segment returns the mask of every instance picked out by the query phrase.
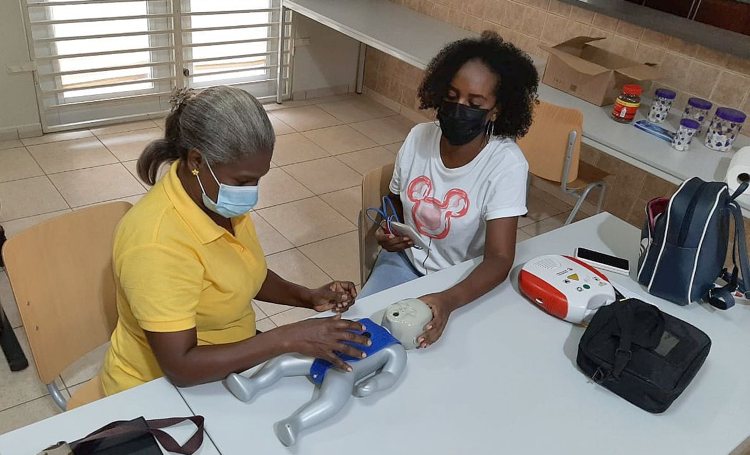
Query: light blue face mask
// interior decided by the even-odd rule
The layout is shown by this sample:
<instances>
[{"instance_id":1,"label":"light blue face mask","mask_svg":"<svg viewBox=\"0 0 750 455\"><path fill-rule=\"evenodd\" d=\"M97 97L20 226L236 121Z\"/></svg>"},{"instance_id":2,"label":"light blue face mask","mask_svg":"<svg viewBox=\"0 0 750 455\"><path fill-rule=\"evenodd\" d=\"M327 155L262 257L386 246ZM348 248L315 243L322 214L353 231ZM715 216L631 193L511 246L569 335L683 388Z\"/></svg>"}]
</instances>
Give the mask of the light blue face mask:
<instances>
[{"instance_id":1,"label":"light blue face mask","mask_svg":"<svg viewBox=\"0 0 750 455\"><path fill-rule=\"evenodd\" d=\"M226 185L218 181L208 162L205 162L214 179L219 186L217 201L215 202L208 197L198 175L196 175L202 192L202 200L205 206L210 210L226 218L231 218L243 215L250 211L257 203L258 199L258 186L236 186Z\"/></svg>"}]
</instances>

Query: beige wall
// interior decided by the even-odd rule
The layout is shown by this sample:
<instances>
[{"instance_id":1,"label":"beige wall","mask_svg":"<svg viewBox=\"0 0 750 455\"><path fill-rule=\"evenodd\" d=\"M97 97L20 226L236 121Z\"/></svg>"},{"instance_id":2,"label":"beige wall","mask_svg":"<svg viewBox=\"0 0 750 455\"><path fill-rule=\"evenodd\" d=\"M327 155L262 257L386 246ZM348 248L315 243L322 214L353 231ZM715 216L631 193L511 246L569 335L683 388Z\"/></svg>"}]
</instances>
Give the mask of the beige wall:
<instances>
[{"instance_id":1,"label":"beige wall","mask_svg":"<svg viewBox=\"0 0 750 455\"><path fill-rule=\"evenodd\" d=\"M16 131L19 127L26 131L36 130L40 132L39 117L32 75L30 72L13 74L8 73L7 67L31 62L30 60L19 0L1 0L0 5L0 141L6 136L10 137L16 135Z\"/></svg>"},{"instance_id":2,"label":"beige wall","mask_svg":"<svg viewBox=\"0 0 750 455\"><path fill-rule=\"evenodd\" d=\"M578 35L602 36L607 38L603 43L604 47L638 60L663 64L663 77L654 85L675 89L679 94L676 106L682 107L690 95L709 99L719 105L738 108L750 114L750 60L722 53L622 21L563 3L557 0L393 0L420 12L469 30L478 31L485 29L493 30L531 54L546 60L546 53L538 45L552 45ZM421 72L380 52L368 49L366 86L400 104L412 108Z\"/></svg>"}]
</instances>

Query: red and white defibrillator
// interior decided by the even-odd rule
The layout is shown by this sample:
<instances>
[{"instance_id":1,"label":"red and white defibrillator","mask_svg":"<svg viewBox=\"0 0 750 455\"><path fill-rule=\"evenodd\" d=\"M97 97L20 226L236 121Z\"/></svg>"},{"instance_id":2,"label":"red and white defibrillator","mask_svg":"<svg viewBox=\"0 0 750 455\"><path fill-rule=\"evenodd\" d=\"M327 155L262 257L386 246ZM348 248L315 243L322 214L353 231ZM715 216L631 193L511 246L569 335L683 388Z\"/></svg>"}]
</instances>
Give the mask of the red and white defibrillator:
<instances>
[{"instance_id":1,"label":"red and white defibrillator","mask_svg":"<svg viewBox=\"0 0 750 455\"><path fill-rule=\"evenodd\" d=\"M588 321L599 308L616 300L615 291L606 276L591 266L573 257L558 255L544 255L528 261L523 267L519 275L519 288L527 297L537 304L547 312L559 318L577 324Z\"/></svg>"}]
</instances>

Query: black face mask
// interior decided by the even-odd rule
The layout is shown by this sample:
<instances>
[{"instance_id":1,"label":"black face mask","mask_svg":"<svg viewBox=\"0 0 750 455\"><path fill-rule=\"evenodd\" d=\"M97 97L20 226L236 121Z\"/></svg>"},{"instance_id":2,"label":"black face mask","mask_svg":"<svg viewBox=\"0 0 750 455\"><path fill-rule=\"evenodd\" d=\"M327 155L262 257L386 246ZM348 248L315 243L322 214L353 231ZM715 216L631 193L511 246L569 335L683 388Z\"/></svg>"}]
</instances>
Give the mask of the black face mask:
<instances>
[{"instance_id":1,"label":"black face mask","mask_svg":"<svg viewBox=\"0 0 750 455\"><path fill-rule=\"evenodd\" d=\"M438 111L437 117L443 134L447 140L451 145L458 146L464 145L470 142L474 139L486 129L488 123L485 119L490 110L470 107L465 105L446 101L441 106Z\"/></svg>"}]
</instances>

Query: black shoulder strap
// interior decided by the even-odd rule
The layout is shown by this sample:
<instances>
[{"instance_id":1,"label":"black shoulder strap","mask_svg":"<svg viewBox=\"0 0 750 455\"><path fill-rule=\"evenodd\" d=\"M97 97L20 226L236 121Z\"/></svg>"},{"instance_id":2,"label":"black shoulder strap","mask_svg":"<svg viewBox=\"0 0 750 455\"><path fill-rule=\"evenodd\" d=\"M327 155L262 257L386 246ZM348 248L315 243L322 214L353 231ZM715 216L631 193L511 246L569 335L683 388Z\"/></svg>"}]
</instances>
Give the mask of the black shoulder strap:
<instances>
[{"instance_id":1,"label":"black shoulder strap","mask_svg":"<svg viewBox=\"0 0 750 455\"><path fill-rule=\"evenodd\" d=\"M735 201L737 197L744 193L747 189L750 184L749 182L745 181L743 181L731 196L730 199L731 201Z\"/></svg>"},{"instance_id":2,"label":"black shoulder strap","mask_svg":"<svg viewBox=\"0 0 750 455\"><path fill-rule=\"evenodd\" d=\"M733 294L737 287L737 269L735 266L733 273L728 278L727 284L721 287L715 287L709 290L707 298L708 303L717 309L726 310L734 306L735 302Z\"/></svg>"},{"instance_id":3,"label":"black shoulder strap","mask_svg":"<svg viewBox=\"0 0 750 455\"><path fill-rule=\"evenodd\" d=\"M135 423L135 421L115 421L93 432L85 437L70 444L71 449L75 452L76 447L82 444L97 440L129 434L151 433L157 440L167 451L184 455L192 455L201 447L204 435L204 416L191 416L189 417L182 417L146 420L147 428L145 429ZM197 429L195 433L182 445L178 444L171 435L161 429L184 422L185 421L191 421L196 425Z\"/></svg>"},{"instance_id":4,"label":"black shoulder strap","mask_svg":"<svg viewBox=\"0 0 750 455\"><path fill-rule=\"evenodd\" d=\"M627 301L617 302L611 304L616 306L615 311L615 315L620 331L620 336L619 345L615 352L612 374L614 378L619 379L620 375L631 359L632 355L631 347L635 328L634 325L634 318L632 305Z\"/></svg>"},{"instance_id":5,"label":"black shoulder strap","mask_svg":"<svg viewBox=\"0 0 750 455\"><path fill-rule=\"evenodd\" d=\"M745 239L744 220L741 209L737 202L733 200L729 203L728 209L732 215L735 228L734 237L734 246L732 252L734 266L731 274L725 274L724 278L728 283L722 287L710 289L707 300L713 306L719 309L725 310L731 308L735 303L733 292L739 288L747 297L750 297L750 264L748 260L747 249ZM740 189L731 197L736 197ZM744 187L740 187L744 192Z\"/></svg>"},{"instance_id":6,"label":"black shoulder strap","mask_svg":"<svg viewBox=\"0 0 750 455\"><path fill-rule=\"evenodd\" d=\"M736 251L737 255L734 259L735 267L739 264L740 272L742 281L741 286L742 291L746 296L750 295L750 264L748 260L744 223L744 219L741 208L735 200L730 203L730 210L734 218L735 230L735 237L734 242L735 248L732 252Z\"/></svg>"}]
</instances>

